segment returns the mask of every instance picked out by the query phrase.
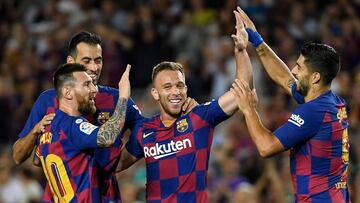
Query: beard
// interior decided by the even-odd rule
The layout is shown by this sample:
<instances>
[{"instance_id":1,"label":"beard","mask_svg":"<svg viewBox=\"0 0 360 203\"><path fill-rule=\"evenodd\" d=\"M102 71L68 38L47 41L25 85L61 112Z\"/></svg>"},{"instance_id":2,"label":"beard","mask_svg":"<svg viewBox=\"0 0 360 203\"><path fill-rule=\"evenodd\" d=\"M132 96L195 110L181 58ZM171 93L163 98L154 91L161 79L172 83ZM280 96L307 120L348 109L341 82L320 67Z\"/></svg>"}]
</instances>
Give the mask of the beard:
<instances>
[{"instance_id":1,"label":"beard","mask_svg":"<svg viewBox=\"0 0 360 203\"><path fill-rule=\"evenodd\" d=\"M96 111L96 106L88 100L86 102L86 99L84 98L80 99L78 99L78 111L83 115L90 115L95 113ZM79 96L78 98L80 98Z\"/></svg>"},{"instance_id":2,"label":"beard","mask_svg":"<svg viewBox=\"0 0 360 203\"><path fill-rule=\"evenodd\" d=\"M299 88L298 92L304 96L307 96L309 89L309 85L307 84L303 81L299 81Z\"/></svg>"},{"instance_id":3,"label":"beard","mask_svg":"<svg viewBox=\"0 0 360 203\"><path fill-rule=\"evenodd\" d=\"M160 99L160 104L162 107L162 108L165 112L166 113L171 116L175 118L179 117L181 115L182 111L181 106L182 108L182 104L181 104L179 109L170 108L170 106L167 102L166 100L168 99L162 98L164 99Z\"/></svg>"}]
</instances>

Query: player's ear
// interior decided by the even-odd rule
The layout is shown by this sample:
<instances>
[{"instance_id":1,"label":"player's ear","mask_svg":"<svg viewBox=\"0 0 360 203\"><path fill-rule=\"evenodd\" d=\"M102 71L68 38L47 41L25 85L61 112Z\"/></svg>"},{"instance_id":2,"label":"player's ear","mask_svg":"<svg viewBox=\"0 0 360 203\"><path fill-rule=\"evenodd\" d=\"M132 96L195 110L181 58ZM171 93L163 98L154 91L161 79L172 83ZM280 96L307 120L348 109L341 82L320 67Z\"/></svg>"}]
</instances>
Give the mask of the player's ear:
<instances>
[{"instance_id":1,"label":"player's ear","mask_svg":"<svg viewBox=\"0 0 360 203\"><path fill-rule=\"evenodd\" d=\"M67 63L75 63L75 59L70 55L68 55L67 58Z\"/></svg>"},{"instance_id":2,"label":"player's ear","mask_svg":"<svg viewBox=\"0 0 360 203\"><path fill-rule=\"evenodd\" d=\"M71 100L73 97L71 89L69 86L66 86L62 87L62 96L67 99Z\"/></svg>"},{"instance_id":3,"label":"player's ear","mask_svg":"<svg viewBox=\"0 0 360 203\"><path fill-rule=\"evenodd\" d=\"M154 99L157 101L159 100L159 94L156 88L153 87L151 90L151 93Z\"/></svg>"},{"instance_id":4,"label":"player's ear","mask_svg":"<svg viewBox=\"0 0 360 203\"><path fill-rule=\"evenodd\" d=\"M319 72L314 72L312 75L312 83L315 84L320 82L321 78L321 76Z\"/></svg>"}]
</instances>

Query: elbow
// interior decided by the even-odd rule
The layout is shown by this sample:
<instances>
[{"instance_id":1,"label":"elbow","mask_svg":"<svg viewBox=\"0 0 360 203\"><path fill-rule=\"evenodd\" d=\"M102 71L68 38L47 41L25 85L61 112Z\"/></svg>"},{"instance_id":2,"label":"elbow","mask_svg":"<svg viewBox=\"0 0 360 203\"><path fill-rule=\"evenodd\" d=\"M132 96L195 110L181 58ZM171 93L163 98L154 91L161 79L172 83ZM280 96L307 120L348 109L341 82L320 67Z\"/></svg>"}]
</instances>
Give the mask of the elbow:
<instances>
[{"instance_id":1,"label":"elbow","mask_svg":"<svg viewBox=\"0 0 360 203\"><path fill-rule=\"evenodd\" d=\"M263 149L259 149L259 153L262 158L269 158L273 156L274 154L272 149L268 147L264 147Z\"/></svg>"},{"instance_id":2,"label":"elbow","mask_svg":"<svg viewBox=\"0 0 360 203\"><path fill-rule=\"evenodd\" d=\"M108 140L102 143L99 143L98 141L98 146L103 148L110 147L116 142L112 140Z\"/></svg>"},{"instance_id":3,"label":"elbow","mask_svg":"<svg viewBox=\"0 0 360 203\"><path fill-rule=\"evenodd\" d=\"M13 145L12 153L12 157L16 165L20 165L23 161L19 156L17 151Z\"/></svg>"},{"instance_id":4,"label":"elbow","mask_svg":"<svg viewBox=\"0 0 360 203\"><path fill-rule=\"evenodd\" d=\"M23 163L23 160L17 156L17 155L13 150L12 155L12 157L16 165L21 165L19 164Z\"/></svg>"}]
</instances>

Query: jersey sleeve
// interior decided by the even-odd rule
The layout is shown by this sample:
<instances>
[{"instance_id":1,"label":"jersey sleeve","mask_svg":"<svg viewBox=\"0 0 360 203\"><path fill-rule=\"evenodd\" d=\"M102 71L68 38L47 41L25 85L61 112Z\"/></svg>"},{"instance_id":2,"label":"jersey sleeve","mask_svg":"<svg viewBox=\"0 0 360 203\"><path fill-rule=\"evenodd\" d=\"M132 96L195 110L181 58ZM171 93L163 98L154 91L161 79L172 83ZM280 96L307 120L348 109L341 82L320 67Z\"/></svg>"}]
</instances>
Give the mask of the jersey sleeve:
<instances>
[{"instance_id":1,"label":"jersey sleeve","mask_svg":"<svg viewBox=\"0 0 360 203\"><path fill-rule=\"evenodd\" d=\"M79 150L85 149L98 148L97 143L97 136L99 129L99 127L94 125L90 123L86 120L82 118L78 117L80 118L70 120L71 124L71 132L68 136L74 146L75 145Z\"/></svg>"},{"instance_id":2,"label":"jersey sleeve","mask_svg":"<svg viewBox=\"0 0 360 203\"><path fill-rule=\"evenodd\" d=\"M48 107L50 107L51 103L53 103L54 97L55 99L55 94L50 91L52 90L48 90L48 91L43 92L38 98L34 104L27 120L24 127L17 137L21 138L26 136L39 121L46 115Z\"/></svg>"},{"instance_id":3,"label":"jersey sleeve","mask_svg":"<svg viewBox=\"0 0 360 203\"><path fill-rule=\"evenodd\" d=\"M294 85L292 87L291 92L293 97L298 104L303 104L305 103L304 96L297 91L297 85L295 82Z\"/></svg>"},{"instance_id":4,"label":"jersey sleeve","mask_svg":"<svg viewBox=\"0 0 360 203\"><path fill-rule=\"evenodd\" d=\"M129 153L133 155L134 156L139 159L143 157L144 157L144 155L142 149L142 148L137 137L138 133L143 133L139 131L140 127L138 124L137 126L135 126L134 130L132 130L128 141L125 146Z\"/></svg>"},{"instance_id":5,"label":"jersey sleeve","mask_svg":"<svg viewBox=\"0 0 360 203\"><path fill-rule=\"evenodd\" d=\"M324 115L321 111L317 111L315 106L311 104L307 103L300 106L293 112L291 116L286 123L277 129L274 134L279 140L282 144L286 150L313 137L320 129L321 125Z\"/></svg>"},{"instance_id":6,"label":"jersey sleeve","mask_svg":"<svg viewBox=\"0 0 360 203\"><path fill-rule=\"evenodd\" d=\"M130 97L127 103L126 119L125 122L125 129L129 128L131 131L134 128L136 123L143 118L139 109L132 99Z\"/></svg>"},{"instance_id":7,"label":"jersey sleeve","mask_svg":"<svg viewBox=\"0 0 360 203\"><path fill-rule=\"evenodd\" d=\"M218 102L218 100L212 100L212 101L202 104L199 105L194 108L192 112L200 116L203 120L207 121L210 125L215 126L217 125L221 122L229 118L231 116L229 115L228 115L223 111Z\"/></svg>"}]
</instances>

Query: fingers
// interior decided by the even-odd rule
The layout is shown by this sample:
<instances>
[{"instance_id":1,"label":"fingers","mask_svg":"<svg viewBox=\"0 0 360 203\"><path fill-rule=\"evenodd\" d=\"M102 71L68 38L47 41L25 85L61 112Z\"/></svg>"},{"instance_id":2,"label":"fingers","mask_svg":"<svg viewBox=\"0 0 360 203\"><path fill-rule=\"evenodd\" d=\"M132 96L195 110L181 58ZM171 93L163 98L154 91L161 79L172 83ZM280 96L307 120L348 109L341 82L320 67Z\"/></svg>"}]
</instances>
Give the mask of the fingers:
<instances>
[{"instance_id":1,"label":"fingers","mask_svg":"<svg viewBox=\"0 0 360 203\"><path fill-rule=\"evenodd\" d=\"M253 29L255 32L256 30L255 26L251 20L243 10L238 6L237 9L238 14L239 12L239 18L245 25L245 27Z\"/></svg>"},{"instance_id":2,"label":"fingers","mask_svg":"<svg viewBox=\"0 0 360 203\"><path fill-rule=\"evenodd\" d=\"M236 25L240 24L239 23L239 18L238 13L235 9L233 12L235 16L236 21Z\"/></svg>"},{"instance_id":3,"label":"fingers","mask_svg":"<svg viewBox=\"0 0 360 203\"><path fill-rule=\"evenodd\" d=\"M236 79L232 85L233 88L236 94L237 95L241 97L243 97L245 93L244 87L243 89L241 82L239 81L241 80Z\"/></svg>"},{"instance_id":4,"label":"fingers","mask_svg":"<svg viewBox=\"0 0 360 203\"><path fill-rule=\"evenodd\" d=\"M188 108L191 98L188 97L185 101L182 107L182 111L186 111L187 107Z\"/></svg>"},{"instance_id":5,"label":"fingers","mask_svg":"<svg viewBox=\"0 0 360 203\"><path fill-rule=\"evenodd\" d=\"M127 77L128 77L130 72L131 66L130 64L127 64L126 70L124 71L123 76L124 78L124 76Z\"/></svg>"},{"instance_id":6,"label":"fingers","mask_svg":"<svg viewBox=\"0 0 360 203\"><path fill-rule=\"evenodd\" d=\"M40 132L44 132L45 130L45 126L50 124L53 119L54 119L55 115L55 113L51 113L46 115L45 115L42 120L38 123L38 127L40 131Z\"/></svg>"},{"instance_id":7,"label":"fingers","mask_svg":"<svg viewBox=\"0 0 360 203\"><path fill-rule=\"evenodd\" d=\"M248 84L243 80L236 79L232 85L232 86L237 94L240 96L245 96L247 94L251 94L251 90Z\"/></svg>"}]
</instances>

